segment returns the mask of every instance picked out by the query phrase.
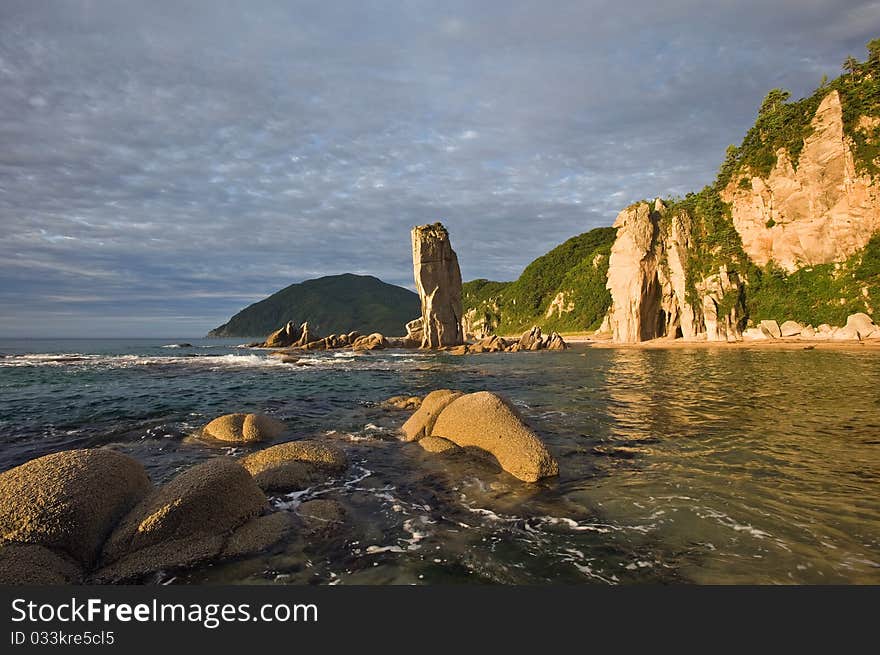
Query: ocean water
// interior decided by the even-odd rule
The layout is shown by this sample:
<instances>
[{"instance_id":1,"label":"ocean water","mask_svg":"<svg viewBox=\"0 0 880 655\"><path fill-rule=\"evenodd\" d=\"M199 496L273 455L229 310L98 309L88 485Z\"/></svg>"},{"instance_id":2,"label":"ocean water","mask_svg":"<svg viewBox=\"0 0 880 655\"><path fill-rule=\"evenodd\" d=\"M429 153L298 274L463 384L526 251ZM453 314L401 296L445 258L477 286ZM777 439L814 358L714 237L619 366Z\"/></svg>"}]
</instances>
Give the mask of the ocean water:
<instances>
[{"instance_id":1,"label":"ocean water","mask_svg":"<svg viewBox=\"0 0 880 655\"><path fill-rule=\"evenodd\" d=\"M157 573L151 583L423 584L438 583L880 583L880 352L854 349L841 351L576 349L562 353L485 354L460 357L408 351L309 353L296 365L279 363L264 351L237 348L238 340L187 340L191 347L177 347L169 340L0 340L0 471L35 457L66 448L110 446L141 460L156 483L195 463L218 455L241 456L249 449L208 446L190 435L216 415L244 410L270 414L286 422L290 438L327 438L346 450L353 464L348 474L299 494L274 496L271 502L288 512L310 497L336 498L347 508L351 526L342 536L319 543L294 535L265 554L205 566L181 574ZM378 403L395 394L419 394L441 387L500 392L512 400L560 461L560 478L527 486L484 463L438 457L397 439L396 431L410 413L383 410Z\"/></svg>"}]
</instances>

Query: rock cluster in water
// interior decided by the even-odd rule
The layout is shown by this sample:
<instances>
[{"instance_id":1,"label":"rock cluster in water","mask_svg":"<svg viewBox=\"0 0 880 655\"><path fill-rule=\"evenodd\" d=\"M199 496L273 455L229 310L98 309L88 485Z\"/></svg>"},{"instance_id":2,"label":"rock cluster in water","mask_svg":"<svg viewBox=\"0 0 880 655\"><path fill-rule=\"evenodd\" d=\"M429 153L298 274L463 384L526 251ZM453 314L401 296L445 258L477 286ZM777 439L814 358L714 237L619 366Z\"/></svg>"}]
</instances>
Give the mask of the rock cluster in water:
<instances>
[{"instance_id":1,"label":"rock cluster in water","mask_svg":"<svg viewBox=\"0 0 880 655\"><path fill-rule=\"evenodd\" d=\"M543 350L558 351L567 350L568 346L561 335L553 331L548 335L543 335L540 327L535 326L523 333L519 340L508 340L496 335L487 336L472 344L464 344L448 349L450 353L458 355L483 353L539 351Z\"/></svg>"},{"instance_id":2,"label":"rock cluster in water","mask_svg":"<svg viewBox=\"0 0 880 655\"><path fill-rule=\"evenodd\" d=\"M333 479L349 469L348 457L340 448L321 440L297 440L273 445L238 458L227 456L213 458L182 471L165 484L155 486L138 460L107 448L70 450L40 457L0 474L0 584L99 584L142 581L161 572L267 551L294 530L310 539L322 539L345 525L346 511L335 499L323 498L302 503L294 513L271 507L266 494L297 492ZM416 410L403 426L403 441L416 441L429 453L474 455L490 460L521 481L534 482L558 474L558 464L536 433L529 428L509 402L491 392L466 393L441 389L424 397L402 396L387 400L385 407ZM267 416L240 413L222 416L205 425L202 436L234 442L249 443L281 436L283 425Z\"/></svg>"},{"instance_id":3,"label":"rock cluster in water","mask_svg":"<svg viewBox=\"0 0 880 655\"><path fill-rule=\"evenodd\" d=\"M303 529L303 520L288 512L271 510L265 492L297 491L341 473L349 466L345 454L334 446L316 441L298 441L274 445L239 459L220 456L189 468L164 485L154 487L141 464L129 456L103 448L64 451L38 458L0 474L0 584L47 584L110 583L141 580L155 572L265 551L298 526ZM242 417L255 415L232 414L236 426Z\"/></svg>"}]
</instances>

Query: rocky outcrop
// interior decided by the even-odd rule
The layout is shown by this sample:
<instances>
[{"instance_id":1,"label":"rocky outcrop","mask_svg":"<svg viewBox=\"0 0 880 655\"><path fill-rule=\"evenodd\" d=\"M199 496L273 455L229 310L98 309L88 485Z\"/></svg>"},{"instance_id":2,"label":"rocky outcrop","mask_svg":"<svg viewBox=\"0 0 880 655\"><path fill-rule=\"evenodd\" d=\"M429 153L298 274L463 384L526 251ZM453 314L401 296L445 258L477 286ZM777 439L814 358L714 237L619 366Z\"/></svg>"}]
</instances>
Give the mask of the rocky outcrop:
<instances>
[{"instance_id":1,"label":"rocky outcrop","mask_svg":"<svg viewBox=\"0 0 880 655\"><path fill-rule=\"evenodd\" d=\"M285 326L270 334L262 345L267 348L288 347L294 344L301 338L302 332L293 321L289 321Z\"/></svg>"},{"instance_id":2,"label":"rocky outcrop","mask_svg":"<svg viewBox=\"0 0 880 655\"><path fill-rule=\"evenodd\" d=\"M451 246L448 232L441 223L414 227L411 232L414 275L417 290L421 300L422 316L422 348L433 349L457 345L463 343L462 323L461 276L457 257Z\"/></svg>"},{"instance_id":3,"label":"rocky outcrop","mask_svg":"<svg viewBox=\"0 0 880 655\"><path fill-rule=\"evenodd\" d=\"M612 337L616 342L631 343L663 337L704 338L711 341L738 340L741 336L741 325L745 316L743 297L743 281L724 266L719 266L717 272L699 279L690 290L688 284L692 235L692 221L686 211L669 212L661 201L656 200L653 207L643 201L619 213L614 225L618 232L610 254L607 286L613 299L607 318Z\"/></svg>"},{"instance_id":4,"label":"rocky outcrop","mask_svg":"<svg viewBox=\"0 0 880 655\"><path fill-rule=\"evenodd\" d=\"M61 557L71 559L85 567L91 565L117 521L150 492L151 484L142 465L132 458L108 449L84 449L64 451L40 457L0 474L0 544L18 543L44 547ZM50 557L41 551L31 549L25 554L35 561ZM58 568L60 576L68 574Z\"/></svg>"},{"instance_id":5,"label":"rocky outcrop","mask_svg":"<svg viewBox=\"0 0 880 655\"><path fill-rule=\"evenodd\" d=\"M748 170L735 175L721 194L724 201L730 203L733 222L742 239L744 250L755 263L762 266L771 260L789 272L810 265L842 261L865 246L872 235L880 229L880 183L856 170L850 138L844 134L842 107L839 94L835 89L823 99L812 121L812 133L804 139L803 149L795 163L785 149L778 150L776 164L766 178L754 176Z\"/></svg>"},{"instance_id":6,"label":"rocky outcrop","mask_svg":"<svg viewBox=\"0 0 880 655\"><path fill-rule=\"evenodd\" d=\"M285 427L281 421L265 415L255 414L236 413L222 416L214 419L203 428L203 435L217 440L238 443L251 443L274 439L283 434Z\"/></svg>"},{"instance_id":7,"label":"rocky outcrop","mask_svg":"<svg viewBox=\"0 0 880 655\"><path fill-rule=\"evenodd\" d=\"M461 396L455 399L442 410L433 425L429 436L443 438L465 449L477 449L490 454L506 472L525 482L535 482L543 478L558 475L558 464L541 440L525 423L510 403L495 394L484 391Z\"/></svg>"}]
</instances>

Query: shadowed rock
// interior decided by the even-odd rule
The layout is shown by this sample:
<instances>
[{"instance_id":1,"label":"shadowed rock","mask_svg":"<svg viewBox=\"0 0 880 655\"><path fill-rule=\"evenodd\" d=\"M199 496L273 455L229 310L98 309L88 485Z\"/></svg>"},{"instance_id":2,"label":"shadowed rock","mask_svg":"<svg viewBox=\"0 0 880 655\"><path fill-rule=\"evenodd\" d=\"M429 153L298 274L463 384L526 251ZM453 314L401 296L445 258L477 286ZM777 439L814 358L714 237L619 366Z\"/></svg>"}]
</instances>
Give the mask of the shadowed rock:
<instances>
[{"instance_id":1,"label":"shadowed rock","mask_svg":"<svg viewBox=\"0 0 880 655\"><path fill-rule=\"evenodd\" d=\"M83 575L81 567L72 560L40 545L13 543L0 548L0 585L68 585L80 583Z\"/></svg>"},{"instance_id":2,"label":"shadowed rock","mask_svg":"<svg viewBox=\"0 0 880 655\"><path fill-rule=\"evenodd\" d=\"M287 491L303 489L315 483L323 481L330 475L344 471L348 466L348 461L344 452L331 445L316 441L293 441L274 446L254 453L241 459L241 463L250 474L261 489L268 491Z\"/></svg>"},{"instance_id":3,"label":"shadowed rock","mask_svg":"<svg viewBox=\"0 0 880 655\"><path fill-rule=\"evenodd\" d=\"M112 566L98 576L105 578L129 578L160 568L185 565L218 555L224 546L229 533L260 514L267 506L267 499L247 471L233 459L217 458L195 466L179 475L139 503L117 527L103 547L103 564Z\"/></svg>"},{"instance_id":4,"label":"shadowed rock","mask_svg":"<svg viewBox=\"0 0 880 655\"><path fill-rule=\"evenodd\" d=\"M93 562L117 521L150 492L151 484L143 466L132 458L108 449L84 449L64 451L38 458L0 474L0 543L17 542L40 545L68 555L86 567ZM36 551L30 551L34 558Z\"/></svg>"}]
</instances>

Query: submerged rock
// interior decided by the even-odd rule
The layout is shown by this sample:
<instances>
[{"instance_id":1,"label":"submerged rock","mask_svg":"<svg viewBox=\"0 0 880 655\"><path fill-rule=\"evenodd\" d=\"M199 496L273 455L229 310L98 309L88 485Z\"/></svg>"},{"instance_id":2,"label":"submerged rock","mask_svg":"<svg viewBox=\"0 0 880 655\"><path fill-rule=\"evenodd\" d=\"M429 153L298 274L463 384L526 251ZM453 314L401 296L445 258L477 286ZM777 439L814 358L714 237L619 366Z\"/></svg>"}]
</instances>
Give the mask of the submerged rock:
<instances>
[{"instance_id":1,"label":"submerged rock","mask_svg":"<svg viewBox=\"0 0 880 655\"><path fill-rule=\"evenodd\" d=\"M402 428L404 436L404 441L415 441L425 436L429 436L434 423L442 410L453 401L462 395L461 392L444 389L433 391L425 396L419 408L405 423Z\"/></svg>"},{"instance_id":2,"label":"submerged rock","mask_svg":"<svg viewBox=\"0 0 880 655\"><path fill-rule=\"evenodd\" d=\"M390 397L381 404L382 408L403 410L416 409L421 405L422 399L417 396L409 396L402 395Z\"/></svg>"},{"instance_id":3,"label":"submerged rock","mask_svg":"<svg viewBox=\"0 0 880 655\"><path fill-rule=\"evenodd\" d=\"M64 451L40 457L0 474L0 543L17 542L45 547L60 554L65 554L86 568L96 559L105 540L120 519L150 492L152 486L142 465L132 458L108 449L83 449ZM27 555L36 560L46 555L31 549Z\"/></svg>"},{"instance_id":4,"label":"submerged rock","mask_svg":"<svg viewBox=\"0 0 880 655\"><path fill-rule=\"evenodd\" d=\"M462 320L462 281L457 256L452 248L447 230L441 223L414 227L411 233L414 276L422 307L422 340L421 347L433 349L458 345L463 342Z\"/></svg>"},{"instance_id":5,"label":"submerged rock","mask_svg":"<svg viewBox=\"0 0 880 655\"><path fill-rule=\"evenodd\" d=\"M418 440L418 443L425 451L437 454L462 450L459 446L451 441L442 437L434 436L427 436Z\"/></svg>"},{"instance_id":6,"label":"submerged rock","mask_svg":"<svg viewBox=\"0 0 880 655\"><path fill-rule=\"evenodd\" d=\"M434 423L429 435L444 438L463 448L477 448L491 454L505 471L526 482L535 482L543 478L558 475L558 465L541 440L523 421L518 413L509 402L490 392L484 391L460 396L444 407Z\"/></svg>"},{"instance_id":7,"label":"submerged rock","mask_svg":"<svg viewBox=\"0 0 880 655\"><path fill-rule=\"evenodd\" d=\"M216 418L203 427L203 434L214 439L231 442L248 443L270 440L277 438L286 430L284 424L276 419L263 415L255 414L233 413Z\"/></svg>"},{"instance_id":8,"label":"submerged rock","mask_svg":"<svg viewBox=\"0 0 880 655\"><path fill-rule=\"evenodd\" d=\"M296 511L303 522L305 532L312 536L327 536L344 528L347 515L345 508L336 500L328 499L317 499L304 502L297 507Z\"/></svg>"}]
</instances>

